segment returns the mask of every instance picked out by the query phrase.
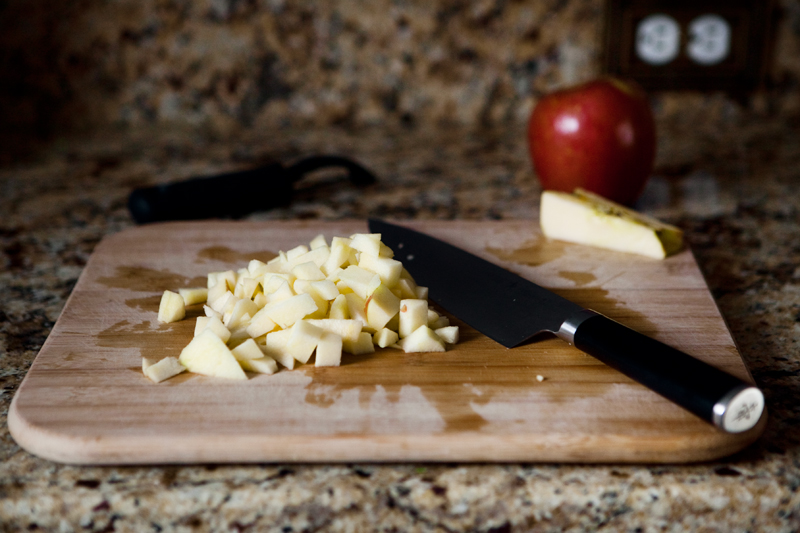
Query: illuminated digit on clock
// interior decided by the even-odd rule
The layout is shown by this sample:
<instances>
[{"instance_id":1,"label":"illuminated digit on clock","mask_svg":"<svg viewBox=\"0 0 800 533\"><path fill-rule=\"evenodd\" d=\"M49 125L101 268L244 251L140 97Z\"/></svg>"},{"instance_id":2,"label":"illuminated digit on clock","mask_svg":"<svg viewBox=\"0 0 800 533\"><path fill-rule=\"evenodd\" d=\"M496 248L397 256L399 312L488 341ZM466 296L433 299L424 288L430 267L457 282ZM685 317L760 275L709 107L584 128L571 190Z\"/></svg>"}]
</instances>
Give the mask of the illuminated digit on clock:
<instances>
[{"instance_id":1,"label":"illuminated digit on clock","mask_svg":"<svg viewBox=\"0 0 800 533\"><path fill-rule=\"evenodd\" d=\"M702 65L712 65L723 61L728 55L730 51L731 30L727 20L717 15L709 14L695 18L689 25L688 31L690 38L687 48L687 55L695 62Z\"/></svg>"},{"instance_id":2,"label":"illuminated digit on clock","mask_svg":"<svg viewBox=\"0 0 800 533\"><path fill-rule=\"evenodd\" d=\"M664 65L672 61L678 54L680 46L680 27L676 20L668 15L660 14L653 14L641 20L637 27L636 38L636 54L644 61L652 65Z\"/></svg>"}]
</instances>

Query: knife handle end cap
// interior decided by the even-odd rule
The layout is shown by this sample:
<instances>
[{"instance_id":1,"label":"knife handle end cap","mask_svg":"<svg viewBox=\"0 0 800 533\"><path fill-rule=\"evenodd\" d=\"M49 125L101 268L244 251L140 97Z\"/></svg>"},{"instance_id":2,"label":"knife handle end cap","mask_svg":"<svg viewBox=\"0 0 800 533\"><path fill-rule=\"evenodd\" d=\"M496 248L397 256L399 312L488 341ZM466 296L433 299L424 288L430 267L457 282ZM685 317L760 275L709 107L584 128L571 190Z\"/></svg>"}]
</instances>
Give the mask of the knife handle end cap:
<instances>
[{"instance_id":1,"label":"knife handle end cap","mask_svg":"<svg viewBox=\"0 0 800 533\"><path fill-rule=\"evenodd\" d=\"M714 425L729 433L739 433L749 430L757 424L763 414L765 403L763 393L754 386L742 386L731 391L714 405L713 411Z\"/></svg>"}]
</instances>

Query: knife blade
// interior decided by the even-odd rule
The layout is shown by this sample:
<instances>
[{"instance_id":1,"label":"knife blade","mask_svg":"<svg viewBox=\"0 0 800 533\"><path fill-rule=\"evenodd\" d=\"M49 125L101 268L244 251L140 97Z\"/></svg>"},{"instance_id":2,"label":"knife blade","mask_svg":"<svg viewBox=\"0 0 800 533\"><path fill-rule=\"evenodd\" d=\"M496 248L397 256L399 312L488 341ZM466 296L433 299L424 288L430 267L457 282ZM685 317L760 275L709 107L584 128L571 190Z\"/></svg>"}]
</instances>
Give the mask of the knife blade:
<instances>
[{"instance_id":1,"label":"knife blade","mask_svg":"<svg viewBox=\"0 0 800 533\"><path fill-rule=\"evenodd\" d=\"M392 249L418 284L429 287L429 298L468 325L507 348L513 348L544 332L550 332L727 433L740 433L755 427L765 410L764 395L756 386L676 349L635 331L601 314L574 303L493 263L431 236L381 220L368 219L369 231L381 234L381 241Z\"/></svg>"}]
</instances>

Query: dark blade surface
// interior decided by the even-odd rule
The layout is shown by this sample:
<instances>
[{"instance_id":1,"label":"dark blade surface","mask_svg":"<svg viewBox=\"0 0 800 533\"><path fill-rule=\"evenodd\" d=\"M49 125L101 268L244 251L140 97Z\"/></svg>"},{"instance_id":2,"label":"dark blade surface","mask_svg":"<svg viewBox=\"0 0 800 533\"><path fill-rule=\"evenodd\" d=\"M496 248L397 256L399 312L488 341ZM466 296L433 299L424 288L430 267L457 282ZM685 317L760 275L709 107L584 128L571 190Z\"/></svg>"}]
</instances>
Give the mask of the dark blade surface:
<instances>
[{"instance_id":1,"label":"dark blade surface","mask_svg":"<svg viewBox=\"0 0 800 533\"><path fill-rule=\"evenodd\" d=\"M557 332L563 322L584 308L492 263L449 244L419 232L371 218L368 223L371 232L381 234L381 240L395 252L395 259L400 260L419 285L428 286L430 299L473 328L510 349L543 331Z\"/></svg>"}]
</instances>

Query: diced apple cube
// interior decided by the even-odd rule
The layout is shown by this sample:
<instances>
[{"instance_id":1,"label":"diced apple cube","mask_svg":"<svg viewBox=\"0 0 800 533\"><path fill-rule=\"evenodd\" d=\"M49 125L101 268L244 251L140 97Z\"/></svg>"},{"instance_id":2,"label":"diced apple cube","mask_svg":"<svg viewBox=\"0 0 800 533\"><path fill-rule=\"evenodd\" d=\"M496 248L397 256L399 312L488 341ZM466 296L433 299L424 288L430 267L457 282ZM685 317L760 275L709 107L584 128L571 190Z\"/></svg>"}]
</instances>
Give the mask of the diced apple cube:
<instances>
[{"instance_id":1,"label":"diced apple cube","mask_svg":"<svg viewBox=\"0 0 800 533\"><path fill-rule=\"evenodd\" d=\"M292 274L298 279L314 281L324 280L326 276L314 262L309 261L304 263L299 264L292 269Z\"/></svg>"},{"instance_id":2,"label":"diced apple cube","mask_svg":"<svg viewBox=\"0 0 800 533\"><path fill-rule=\"evenodd\" d=\"M160 301L158 313L158 321L164 323L170 323L178 321L185 317L185 304L183 298L178 294L171 291L165 290Z\"/></svg>"},{"instance_id":3,"label":"diced apple cube","mask_svg":"<svg viewBox=\"0 0 800 533\"><path fill-rule=\"evenodd\" d=\"M272 293L282 286L282 281L285 281L290 288L296 279L294 275L290 273L275 273L269 272L264 274L261 280L263 291L266 295Z\"/></svg>"},{"instance_id":4,"label":"diced apple cube","mask_svg":"<svg viewBox=\"0 0 800 533\"><path fill-rule=\"evenodd\" d=\"M399 324L399 329L398 331L400 338L408 337L421 326L428 324L428 302L423 299L405 299L400 301Z\"/></svg>"},{"instance_id":5,"label":"diced apple cube","mask_svg":"<svg viewBox=\"0 0 800 533\"><path fill-rule=\"evenodd\" d=\"M219 318L215 317L209 317L205 327L200 333L202 333L207 330L211 332L218 337L224 342L222 343L227 343L231 337L231 333L224 325Z\"/></svg>"},{"instance_id":6,"label":"diced apple cube","mask_svg":"<svg viewBox=\"0 0 800 533\"><path fill-rule=\"evenodd\" d=\"M197 317L196 322L194 333L194 337L195 336L199 335L207 326L210 317L201 316L203 317Z\"/></svg>"},{"instance_id":7,"label":"diced apple cube","mask_svg":"<svg viewBox=\"0 0 800 533\"><path fill-rule=\"evenodd\" d=\"M207 301L210 306L216 310L215 302L216 302L229 292L228 288L226 283L222 280L221 282L216 283L208 289L207 297Z\"/></svg>"},{"instance_id":8,"label":"diced apple cube","mask_svg":"<svg viewBox=\"0 0 800 533\"><path fill-rule=\"evenodd\" d=\"M222 314L213 309L209 306L208 305L204 305L203 307L204 313L206 317L216 317L220 319L221 321L222 317Z\"/></svg>"},{"instance_id":9,"label":"diced apple cube","mask_svg":"<svg viewBox=\"0 0 800 533\"><path fill-rule=\"evenodd\" d=\"M294 268L298 265L307 262L313 262L318 267L324 265L331 253L329 248L326 246L324 247L319 247L297 257L290 262L290 267Z\"/></svg>"},{"instance_id":10,"label":"diced apple cube","mask_svg":"<svg viewBox=\"0 0 800 533\"><path fill-rule=\"evenodd\" d=\"M383 243L381 241L380 245L380 249L379 256L381 257L390 258L390 259L394 257L394 253L392 249Z\"/></svg>"},{"instance_id":11,"label":"diced apple cube","mask_svg":"<svg viewBox=\"0 0 800 533\"><path fill-rule=\"evenodd\" d=\"M219 313L224 315L225 312L230 310L237 300L238 300L232 292L226 291L224 294L215 300L209 302L210 307ZM211 291L215 290L212 287Z\"/></svg>"},{"instance_id":12,"label":"diced apple cube","mask_svg":"<svg viewBox=\"0 0 800 533\"><path fill-rule=\"evenodd\" d=\"M372 340L372 336L370 333L362 331L358 338L355 342L350 340L342 340L343 344L343 351L355 355L359 355L369 353L373 353L375 350Z\"/></svg>"},{"instance_id":13,"label":"diced apple cube","mask_svg":"<svg viewBox=\"0 0 800 533\"><path fill-rule=\"evenodd\" d=\"M271 357L288 369L293 369L296 359L286 351L286 345L291 334L291 328L284 330L278 330L267 334L265 340L265 345L261 348L265 355Z\"/></svg>"},{"instance_id":14,"label":"diced apple cube","mask_svg":"<svg viewBox=\"0 0 800 533\"><path fill-rule=\"evenodd\" d=\"M312 250L322 247L327 247L327 242L323 234L319 234L314 237L311 241L309 245Z\"/></svg>"},{"instance_id":15,"label":"diced apple cube","mask_svg":"<svg viewBox=\"0 0 800 533\"><path fill-rule=\"evenodd\" d=\"M178 294L180 294L183 299L186 306L193 305L206 302L208 297L208 289L201 287L197 288L182 288L178 290Z\"/></svg>"},{"instance_id":16,"label":"diced apple cube","mask_svg":"<svg viewBox=\"0 0 800 533\"><path fill-rule=\"evenodd\" d=\"M248 263L247 270L251 277L257 277L255 273L261 272L263 275L263 269L267 268L267 264L257 259L253 259Z\"/></svg>"},{"instance_id":17,"label":"diced apple cube","mask_svg":"<svg viewBox=\"0 0 800 533\"><path fill-rule=\"evenodd\" d=\"M322 280L320 281L313 281L310 285L313 291L324 300L334 300L340 294L335 284L329 280Z\"/></svg>"},{"instance_id":18,"label":"diced apple cube","mask_svg":"<svg viewBox=\"0 0 800 533\"><path fill-rule=\"evenodd\" d=\"M350 247L353 249L376 257L380 255L381 234L356 234L351 237Z\"/></svg>"},{"instance_id":19,"label":"diced apple cube","mask_svg":"<svg viewBox=\"0 0 800 533\"><path fill-rule=\"evenodd\" d=\"M253 298L253 301L259 309L263 308L267 303L267 299L265 293L258 291Z\"/></svg>"},{"instance_id":20,"label":"diced apple cube","mask_svg":"<svg viewBox=\"0 0 800 533\"><path fill-rule=\"evenodd\" d=\"M239 291L238 297L252 300L260 288L260 283L259 279L247 277L241 277L237 283L237 288Z\"/></svg>"},{"instance_id":21,"label":"diced apple cube","mask_svg":"<svg viewBox=\"0 0 800 533\"><path fill-rule=\"evenodd\" d=\"M399 341L399 343L405 353L438 352L442 352L446 351L444 343L441 338L438 337L434 331L430 329L427 325L422 325L409 335Z\"/></svg>"},{"instance_id":22,"label":"diced apple cube","mask_svg":"<svg viewBox=\"0 0 800 533\"><path fill-rule=\"evenodd\" d=\"M318 343L323 333L322 329L312 324L305 320L300 320L292 326L290 335L286 347L286 351L290 354L298 361L302 363L307 363Z\"/></svg>"},{"instance_id":23,"label":"diced apple cube","mask_svg":"<svg viewBox=\"0 0 800 533\"><path fill-rule=\"evenodd\" d=\"M334 237L331 244L330 253L326 261L321 267L322 271L329 276L337 269L341 267L347 262L352 250L349 245L349 239Z\"/></svg>"},{"instance_id":24,"label":"diced apple cube","mask_svg":"<svg viewBox=\"0 0 800 533\"><path fill-rule=\"evenodd\" d=\"M442 339L445 343L450 344L456 344L459 340L459 330L458 326L446 326L434 330L437 336Z\"/></svg>"},{"instance_id":25,"label":"diced apple cube","mask_svg":"<svg viewBox=\"0 0 800 533\"><path fill-rule=\"evenodd\" d=\"M187 369L178 360L177 358L170 356L148 366L144 372L147 377L156 383L166 380L185 371Z\"/></svg>"},{"instance_id":26,"label":"diced apple cube","mask_svg":"<svg viewBox=\"0 0 800 533\"><path fill-rule=\"evenodd\" d=\"M435 322L428 324L430 328L434 330L450 326L450 320L445 316L440 316Z\"/></svg>"},{"instance_id":27,"label":"diced apple cube","mask_svg":"<svg viewBox=\"0 0 800 533\"><path fill-rule=\"evenodd\" d=\"M360 260L358 266L368 271L378 274L383 284L390 288L395 287L399 281L402 270L402 263L393 259L375 256L364 253L360 256Z\"/></svg>"},{"instance_id":28,"label":"diced apple cube","mask_svg":"<svg viewBox=\"0 0 800 533\"><path fill-rule=\"evenodd\" d=\"M310 319L306 321L328 332L335 333L344 340L357 341L362 330L362 324L359 320L337 319Z\"/></svg>"},{"instance_id":29,"label":"diced apple cube","mask_svg":"<svg viewBox=\"0 0 800 533\"><path fill-rule=\"evenodd\" d=\"M344 294L339 294L332 302L329 308L329 319L350 319L350 315L346 298Z\"/></svg>"},{"instance_id":30,"label":"diced apple cube","mask_svg":"<svg viewBox=\"0 0 800 533\"><path fill-rule=\"evenodd\" d=\"M401 300L391 292L387 286L381 284L374 290L365 303L367 320L370 327L377 331L385 327L389 320L399 312Z\"/></svg>"},{"instance_id":31,"label":"diced apple cube","mask_svg":"<svg viewBox=\"0 0 800 533\"><path fill-rule=\"evenodd\" d=\"M269 309L265 308L262 308L252 317L246 329L247 333L254 338L259 337L274 330L277 327L274 321L268 316Z\"/></svg>"},{"instance_id":32,"label":"diced apple cube","mask_svg":"<svg viewBox=\"0 0 800 533\"><path fill-rule=\"evenodd\" d=\"M429 291L428 287L421 286L417 286L415 289L415 293L416 293L418 299L428 300Z\"/></svg>"},{"instance_id":33,"label":"diced apple cube","mask_svg":"<svg viewBox=\"0 0 800 533\"><path fill-rule=\"evenodd\" d=\"M251 338L249 338L231 350L232 353L238 361L262 358L264 355L257 343Z\"/></svg>"},{"instance_id":34,"label":"diced apple cube","mask_svg":"<svg viewBox=\"0 0 800 533\"><path fill-rule=\"evenodd\" d=\"M142 370L145 375L146 375L146 370L151 366L157 362L155 360L150 358L142 357Z\"/></svg>"},{"instance_id":35,"label":"diced apple cube","mask_svg":"<svg viewBox=\"0 0 800 533\"><path fill-rule=\"evenodd\" d=\"M238 277L237 273L232 270L228 270L217 274L217 283L219 283L223 280L225 281L226 289L227 290L233 291L237 281Z\"/></svg>"},{"instance_id":36,"label":"diced apple cube","mask_svg":"<svg viewBox=\"0 0 800 533\"><path fill-rule=\"evenodd\" d=\"M258 307L251 300L244 298L235 303L231 311L224 324L229 329L235 329L241 325L245 325L250 318L258 313Z\"/></svg>"},{"instance_id":37,"label":"diced apple cube","mask_svg":"<svg viewBox=\"0 0 800 533\"><path fill-rule=\"evenodd\" d=\"M286 280L281 280L280 284L277 289L273 291L266 294L266 299L267 305L286 300L296 295L292 288Z\"/></svg>"},{"instance_id":38,"label":"diced apple cube","mask_svg":"<svg viewBox=\"0 0 800 533\"><path fill-rule=\"evenodd\" d=\"M229 349L221 339L207 328L198 336L193 338L191 342L184 348L180 355L179 360L182 365L192 372L215 377L243 380L247 379L241 367Z\"/></svg>"},{"instance_id":39,"label":"diced apple cube","mask_svg":"<svg viewBox=\"0 0 800 533\"><path fill-rule=\"evenodd\" d=\"M401 299L417 299L416 287L417 287L416 283L412 280L407 278L400 278L395 288L399 291L399 295Z\"/></svg>"},{"instance_id":40,"label":"diced apple cube","mask_svg":"<svg viewBox=\"0 0 800 533\"><path fill-rule=\"evenodd\" d=\"M239 363L242 368L246 371L270 375L275 373L278 369L276 361L269 356L265 356L257 359L240 360Z\"/></svg>"},{"instance_id":41,"label":"diced apple cube","mask_svg":"<svg viewBox=\"0 0 800 533\"><path fill-rule=\"evenodd\" d=\"M341 363L341 359L343 346L343 342L342 338L334 333L328 332L324 332L319 341L316 348L315 367L334 366L339 366Z\"/></svg>"},{"instance_id":42,"label":"diced apple cube","mask_svg":"<svg viewBox=\"0 0 800 533\"><path fill-rule=\"evenodd\" d=\"M340 275L340 282L351 289L362 298L366 299L371 293L380 283L380 277L379 275L354 265L349 265Z\"/></svg>"},{"instance_id":43,"label":"diced apple cube","mask_svg":"<svg viewBox=\"0 0 800 533\"><path fill-rule=\"evenodd\" d=\"M306 253L310 250L306 245L299 245L285 252L286 260L289 262Z\"/></svg>"},{"instance_id":44,"label":"diced apple cube","mask_svg":"<svg viewBox=\"0 0 800 533\"><path fill-rule=\"evenodd\" d=\"M278 302L274 304L269 304L263 309L267 310L267 315L279 326L283 329L291 327L294 323L308 315L317 311L318 307L311 295L307 294L302 294L293 296L289 298Z\"/></svg>"},{"instance_id":45,"label":"diced apple cube","mask_svg":"<svg viewBox=\"0 0 800 533\"><path fill-rule=\"evenodd\" d=\"M387 328L382 328L373 335L373 343L380 347L384 348L393 345L397 343L399 339L397 332Z\"/></svg>"},{"instance_id":46,"label":"diced apple cube","mask_svg":"<svg viewBox=\"0 0 800 533\"><path fill-rule=\"evenodd\" d=\"M252 337L247 333L246 328L240 328L231 331L231 335L227 343L228 347L232 349L237 346L249 339Z\"/></svg>"},{"instance_id":47,"label":"diced apple cube","mask_svg":"<svg viewBox=\"0 0 800 533\"><path fill-rule=\"evenodd\" d=\"M344 294L347 304L349 314L351 319L359 321L362 325L362 329L367 328L372 329L367 320L365 309L366 301L357 294L355 293Z\"/></svg>"}]
</instances>

